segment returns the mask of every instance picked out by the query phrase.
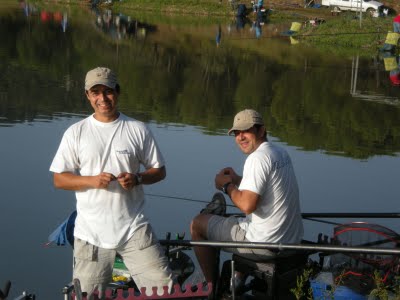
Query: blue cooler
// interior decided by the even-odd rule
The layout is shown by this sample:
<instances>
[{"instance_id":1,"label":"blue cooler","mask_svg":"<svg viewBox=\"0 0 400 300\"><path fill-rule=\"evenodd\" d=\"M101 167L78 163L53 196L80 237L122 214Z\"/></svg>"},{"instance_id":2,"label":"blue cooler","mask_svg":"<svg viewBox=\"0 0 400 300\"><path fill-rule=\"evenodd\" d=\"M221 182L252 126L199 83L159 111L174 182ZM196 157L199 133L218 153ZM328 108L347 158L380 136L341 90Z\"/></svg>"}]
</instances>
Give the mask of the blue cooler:
<instances>
[{"instance_id":1,"label":"blue cooler","mask_svg":"<svg viewBox=\"0 0 400 300\"><path fill-rule=\"evenodd\" d=\"M322 299L349 300L367 300L368 298L367 296L359 294L349 288L345 286L340 286L336 287L336 289L334 293L334 297L332 299L331 289L332 291L332 286L323 282L316 281L314 280L310 280L310 284L313 292L313 297L315 300Z\"/></svg>"}]
</instances>

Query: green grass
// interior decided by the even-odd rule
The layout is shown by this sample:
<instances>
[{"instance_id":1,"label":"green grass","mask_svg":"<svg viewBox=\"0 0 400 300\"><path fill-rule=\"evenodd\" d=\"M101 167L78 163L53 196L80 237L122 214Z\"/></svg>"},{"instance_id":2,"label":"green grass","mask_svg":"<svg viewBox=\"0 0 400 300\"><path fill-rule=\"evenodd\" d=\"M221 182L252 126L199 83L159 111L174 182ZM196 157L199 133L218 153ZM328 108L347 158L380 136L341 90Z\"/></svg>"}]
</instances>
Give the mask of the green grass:
<instances>
[{"instance_id":1,"label":"green grass","mask_svg":"<svg viewBox=\"0 0 400 300\"><path fill-rule=\"evenodd\" d=\"M356 53L361 50L365 53L376 53L376 50L381 47L385 40L388 31L392 29L392 18L373 18L363 14L361 21L355 12L345 12L339 17L329 19L328 21L318 26L309 26L305 27L298 33L297 37L302 43L336 53L340 52L351 53Z\"/></svg>"},{"instance_id":2,"label":"green grass","mask_svg":"<svg viewBox=\"0 0 400 300\"><path fill-rule=\"evenodd\" d=\"M318 17L326 20L326 22L316 27L307 26L295 36L301 43L318 48L329 53L343 54L347 56L361 53L366 56L372 56L384 42L387 32L392 29L392 16L385 18L373 18L363 14L361 26L355 12L342 12L339 17L332 17L328 8L315 9L308 9L283 6L272 10L268 18L271 23L294 21L303 22L313 17ZM198 23L199 24L222 23L236 14L228 0L164 0L160 1L148 0L114 0L112 5L115 10L137 17L162 23L175 22L186 24ZM32 0L46 5L64 4L75 5L78 9L82 4L89 5L89 0ZM240 1L250 8L250 1Z\"/></svg>"},{"instance_id":3,"label":"green grass","mask_svg":"<svg viewBox=\"0 0 400 300\"><path fill-rule=\"evenodd\" d=\"M181 14L200 15L207 16L211 15L224 16L232 15L233 11L231 7L226 0L220 2L219 0L165 0L161 1L147 0L136 0L134 1L124 0L119 2L115 1L113 5L117 8L134 9L138 9L156 12L172 13L177 14Z\"/></svg>"}]
</instances>

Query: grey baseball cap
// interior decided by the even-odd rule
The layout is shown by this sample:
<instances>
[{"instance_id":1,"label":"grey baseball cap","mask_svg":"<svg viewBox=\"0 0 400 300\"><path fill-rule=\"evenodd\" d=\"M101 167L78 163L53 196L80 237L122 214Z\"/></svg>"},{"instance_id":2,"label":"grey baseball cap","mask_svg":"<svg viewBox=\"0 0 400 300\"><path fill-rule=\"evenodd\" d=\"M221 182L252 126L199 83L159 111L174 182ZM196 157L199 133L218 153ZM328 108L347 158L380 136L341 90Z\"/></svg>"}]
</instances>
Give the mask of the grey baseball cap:
<instances>
[{"instance_id":1,"label":"grey baseball cap","mask_svg":"<svg viewBox=\"0 0 400 300\"><path fill-rule=\"evenodd\" d=\"M91 88L96 85L104 85L110 88L115 89L116 85L118 84L116 75L111 69L104 67L98 67L96 68L91 70L87 72L85 80L85 90L89 90Z\"/></svg>"},{"instance_id":2,"label":"grey baseball cap","mask_svg":"<svg viewBox=\"0 0 400 300\"><path fill-rule=\"evenodd\" d=\"M241 111L235 115L233 125L231 129L228 132L229 136L233 131L238 130L242 131L249 129L255 125L257 124L260 125L264 125L264 122L262 116L256 111L252 109L246 109L242 111Z\"/></svg>"}]
</instances>

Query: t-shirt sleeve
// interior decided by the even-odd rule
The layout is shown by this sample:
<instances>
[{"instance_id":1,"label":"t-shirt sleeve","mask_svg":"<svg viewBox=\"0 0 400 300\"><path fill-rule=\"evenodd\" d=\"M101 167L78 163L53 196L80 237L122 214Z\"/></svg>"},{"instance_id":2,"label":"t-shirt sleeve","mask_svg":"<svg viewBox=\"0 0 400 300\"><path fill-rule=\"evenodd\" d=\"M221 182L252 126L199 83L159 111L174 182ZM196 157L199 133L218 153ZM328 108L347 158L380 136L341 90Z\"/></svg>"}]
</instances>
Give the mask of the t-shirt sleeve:
<instances>
[{"instance_id":1,"label":"t-shirt sleeve","mask_svg":"<svg viewBox=\"0 0 400 300\"><path fill-rule=\"evenodd\" d=\"M70 172L74 173L78 171L79 166L79 162L77 157L76 144L74 141L74 136L72 130L68 129L64 134L58 149L50 167L50 171L56 173Z\"/></svg>"},{"instance_id":2,"label":"t-shirt sleeve","mask_svg":"<svg viewBox=\"0 0 400 300\"><path fill-rule=\"evenodd\" d=\"M142 163L146 169L153 168L160 168L164 166L165 165L165 161L162 154L160 149L150 129L146 127L145 137L144 139L143 148L142 159Z\"/></svg>"},{"instance_id":3,"label":"t-shirt sleeve","mask_svg":"<svg viewBox=\"0 0 400 300\"><path fill-rule=\"evenodd\" d=\"M259 194L257 195L262 195L265 191L267 184L268 177L270 170L270 164L266 161L262 159L259 156L251 154L247 159L244 166L243 175L241 183L239 187L240 190L246 190Z\"/></svg>"}]
</instances>

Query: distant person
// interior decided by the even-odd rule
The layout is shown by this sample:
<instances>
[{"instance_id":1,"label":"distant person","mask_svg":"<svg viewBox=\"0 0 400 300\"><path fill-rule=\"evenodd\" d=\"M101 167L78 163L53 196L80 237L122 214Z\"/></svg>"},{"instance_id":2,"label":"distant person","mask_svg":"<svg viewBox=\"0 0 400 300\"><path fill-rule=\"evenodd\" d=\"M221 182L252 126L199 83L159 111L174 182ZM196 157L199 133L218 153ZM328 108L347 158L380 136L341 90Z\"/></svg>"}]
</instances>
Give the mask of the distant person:
<instances>
[{"instance_id":1,"label":"distant person","mask_svg":"<svg viewBox=\"0 0 400 300\"><path fill-rule=\"evenodd\" d=\"M138 288L145 287L149 291L154 286L160 287L165 286L172 287L173 282L167 259L144 213L144 197L143 184L153 184L164 179L166 175L164 159L151 132L144 123L129 117L118 111L117 107L120 94L120 87L115 73L107 68L99 67L87 72L85 82L85 90L86 96L94 111L92 115L74 124L67 129L49 170L54 173L54 184L56 188L76 191L77 215L74 232L74 264L73 277L80 280L82 292L90 294L97 289L101 295L112 278L112 270L116 254L121 255ZM144 166L145 170L140 172L140 165Z\"/></svg>"},{"instance_id":2,"label":"distant person","mask_svg":"<svg viewBox=\"0 0 400 300\"><path fill-rule=\"evenodd\" d=\"M400 33L400 12L393 20L393 28L395 33Z\"/></svg>"},{"instance_id":3,"label":"distant person","mask_svg":"<svg viewBox=\"0 0 400 300\"><path fill-rule=\"evenodd\" d=\"M397 69L390 71L389 77L392 84L392 85L396 86L400 86L400 68L397 68Z\"/></svg>"},{"instance_id":4,"label":"distant person","mask_svg":"<svg viewBox=\"0 0 400 300\"><path fill-rule=\"evenodd\" d=\"M291 160L287 152L282 148L268 141L264 120L259 113L251 109L247 109L238 113L234 118L233 127L229 130L229 134L234 134L236 143L242 152L248 156L245 162L242 176L238 175L232 168L228 167L221 170L215 177L215 187L229 196L233 204L244 213L246 217L226 217L215 214L207 208L192 220L191 227L192 240L199 241L205 240L216 241L245 242L296 243L301 242L303 235L303 226L299 200L299 189ZM197 258L206 280L214 283L215 275L216 247L194 247ZM264 249L230 248L223 250L256 260L274 258L277 253ZM209 209L213 204L224 202L222 193L216 193L208 207Z\"/></svg>"},{"instance_id":5,"label":"distant person","mask_svg":"<svg viewBox=\"0 0 400 300\"><path fill-rule=\"evenodd\" d=\"M397 67L390 71L389 74L389 78L392 84L392 85L396 86L400 86L400 60L399 58L395 58L396 63Z\"/></svg>"},{"instance_id":6,"label":"distant person","mask_svg":"<svg viewBox=\"0 0 400 300\"><path fill-rule=\"evenodd\" d=\"M257 20L253 22L253 30L254 28L256 38L259 39L261 36L262 32L261 25L260 21Z\"/></svg>"},{"instance_id":7,"label":"distant person","mask_svg":"<svg viewBox=\"0 0 400 300\"><path fill-rule=\"evenodd\" d=\"M221 25L219 24L217 29L216 40L216 45L218 48L221 42L221 38L222 34Z\"/></svg>"},{"instance_id":8,"label":"distant person","mask_svg":"<svg viewBox=\"0 0 400 300\"><path fill-rule=\"evenodd\" d=\"M247 10L246 5L242 3L238 5L237 10L236 16L239 17L245 18L247 14Z\"/></svg>"},{"instance_id":9,"label":"distant person","mask_svg":"<svg viewBox=\"0 0 400 300\"><path fill-rule=\"evenodd\" d=\"M239 4L237 9L236 20L236 29L239 30L243 29L245 25L246 21L247 9L245 5L246 4Z\"/></svg>"},{"instance_id":10,"label":"distant person","mask_svg":"<svg viewBox=\"0 0 400 300\"><path fill-rule=\"evenodd\" d=\"M254 0L253 3L253 12L256 13L262 9L263 5L263 0Z\"/></svg>"}]
</instances>

